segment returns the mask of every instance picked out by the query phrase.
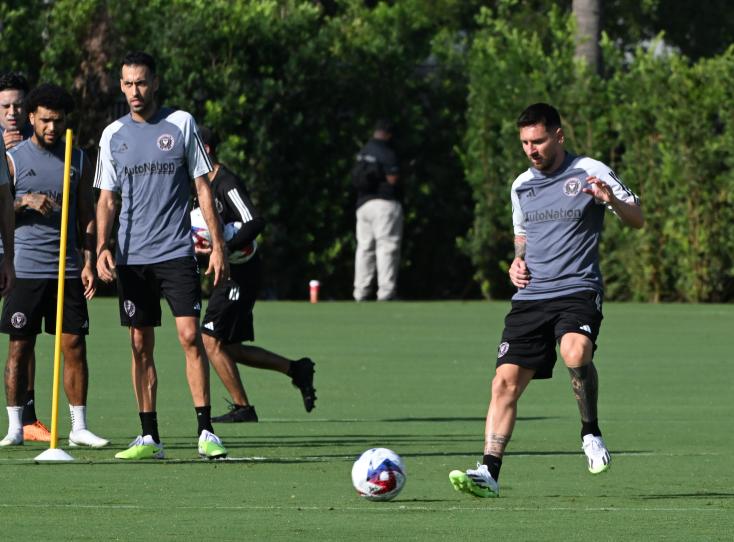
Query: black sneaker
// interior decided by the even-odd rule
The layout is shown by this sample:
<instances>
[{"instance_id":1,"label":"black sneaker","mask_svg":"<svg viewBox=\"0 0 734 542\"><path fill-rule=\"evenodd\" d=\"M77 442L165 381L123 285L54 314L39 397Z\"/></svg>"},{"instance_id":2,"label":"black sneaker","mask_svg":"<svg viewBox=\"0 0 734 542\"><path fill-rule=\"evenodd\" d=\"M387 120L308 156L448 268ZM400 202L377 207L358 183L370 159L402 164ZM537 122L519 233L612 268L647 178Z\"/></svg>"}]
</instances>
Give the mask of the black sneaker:
<instances>
[{"instance_id":1,"label":"black sneaker","mask_svg":"<svg viewBox=\"0 0 734 542\"><path fill-rule=\"evenodd\" d=\"M229 423L252 422L258 422L258 418L254 406L250 405L244 406L230 403L229 412L220 416L212 417L211 420L214 423Z\"/></svg>"},{"instance_id":2,"label":"black sneaker","mask_svg":"<svg viewBox=\"0 0 734 542\"><path fill-rule=\"evenodd\" d=\"M304 406L307 412L311 412L315 406L316 397L315 390L313 386L314 372L314 362L309 358L302 358L292 363L288 373L292 380L292 384L300 390L303 398Z\"/></svg>"}]
</instances>

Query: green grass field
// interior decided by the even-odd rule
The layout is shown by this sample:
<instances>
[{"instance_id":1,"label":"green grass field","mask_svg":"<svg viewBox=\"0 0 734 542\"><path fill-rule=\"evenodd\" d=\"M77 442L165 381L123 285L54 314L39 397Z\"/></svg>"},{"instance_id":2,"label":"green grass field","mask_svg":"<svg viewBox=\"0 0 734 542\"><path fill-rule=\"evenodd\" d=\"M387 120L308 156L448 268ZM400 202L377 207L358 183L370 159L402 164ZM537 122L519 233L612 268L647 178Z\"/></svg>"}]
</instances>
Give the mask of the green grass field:
<instances>
[{"instance_id":1,"label":"green grass field","mask_svg":"<svg viewBox=\"0 0 734 542\"><path fill-rule=\"evenodd\" d=\"M3 540L549 540L730 540L734 522L734 469L731 461L734 372L732 361L734 306L607 304L597 359L601 383L600 418L614 461L609 473L595 477L588 473L580 447L578 413L565 369L558 366L554 380L532 383L521 402L517 427L502 468L502 498L479 500L455 492L447 480L450 469L473 467L480 456L495 351L508 303L458 302L365 304L343 303L259 303L256 309L257 344L291 357L310 356L317 362L318 407L307 415L298 392L283 375L246 368L241 370L261 423L216 426L231 454L228 462L203 462L196 457L195 419L170 315L157 335L160 428L168 459L160 462L125 463L112 459L140 430L129 378L129 350L125 331L117 325L116 301L98 298L91 303L89 428L113 442L103 450L71 449L75 463L52 465L32 462L45 447L35 443L0 452L1 485L0 512ZM409 477L405 488L395 501L384 503L363 502L352 490L349 474L352 462L366 447L387 446L403 456ZM52 339L44 336L38 343L37 403L41 419L50 422ZM214 415L225 411L224 389L214 377L212 389ZM69 432L68 410L62 393L60 436Z\"/></svg>"}]
</instances>

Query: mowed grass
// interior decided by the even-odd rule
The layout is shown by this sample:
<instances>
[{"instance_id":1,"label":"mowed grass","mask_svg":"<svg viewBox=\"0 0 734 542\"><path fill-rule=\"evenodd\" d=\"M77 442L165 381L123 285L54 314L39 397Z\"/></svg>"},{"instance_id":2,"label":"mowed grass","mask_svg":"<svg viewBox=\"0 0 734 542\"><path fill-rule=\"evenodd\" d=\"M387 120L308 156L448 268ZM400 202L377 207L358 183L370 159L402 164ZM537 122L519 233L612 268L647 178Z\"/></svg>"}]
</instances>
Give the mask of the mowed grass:
<instances>
[{"instance_id":1,"label":"mowed grass","mask_svg":"<svg viewBox=\"0 0 734 542\"><path fill-rule=\"evenodd\" d=\"M484 421L497 344L507 302L365 303L258 303L256 310L256 344L294 358L309 354L317 363L318 408L307 415L297 390L280 374L247 368L241 369L251 400L260 414L260 423L216 426L231 453L228 462L207 462L197 459L194 414L184 374L184 364L169 315L158 333L156 350L159 379L159 422L168 460L157 462L125 463L112 459L140 430L130 383L128 335L117 323L116 301L96 298L91 304L89 428L112 440L110 448L99 450L69 449L76 462L62 465L35 464L32 459L45 448L35 443L0 451L2 539L7 540L578 540L730 540L734 522L734 470L731 459L734 376L732 361L734 306L607 304L597 359L601 385L600 412L604 436L613 454L612 470L602 476L589 475L580 447L578 413L565 369L558 365L554 380L532 383L521 402L518 423L503 466L501 498L481 500L454 492L447 479L450 469L473 467L481 457ZM393 502L373 503L358 498L350 484L350 466L359 453L372 446L390 447L403 456L409 479L403 492ZM42 337L38 345L37 399L40 418L50 421L52 338ZM225 411L224 388L213 376L212 395L214 415ZM62 393L60 435L69 432L68 410Z\"/></svg>"}]
</instances>

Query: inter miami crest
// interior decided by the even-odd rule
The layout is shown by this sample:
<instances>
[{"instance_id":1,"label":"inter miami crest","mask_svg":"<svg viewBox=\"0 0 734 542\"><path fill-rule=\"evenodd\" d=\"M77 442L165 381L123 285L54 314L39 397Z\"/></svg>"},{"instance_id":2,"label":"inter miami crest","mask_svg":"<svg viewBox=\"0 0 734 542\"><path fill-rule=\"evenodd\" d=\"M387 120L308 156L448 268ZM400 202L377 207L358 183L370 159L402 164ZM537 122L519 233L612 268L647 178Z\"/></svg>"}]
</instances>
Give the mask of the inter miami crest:
<instances>
[{"instance_id":1,"label":"inter miami crest","mask_svg":"<svg viewBox=\"0 0 734 542\"><path fill-rule=\"evenodd\" d=\"M579 178L573 177L567 180L566 180L563 186L563 190L565 195L571 197L578 195L581 190L581 182Z\"/></svg>"},{"instance_id":2,"label":"inter miami crest","mask_svg":"<svg viewBox=\"0 0 734 542\"><path fill-rule=\"evenodd\" d=\"M169 134L162 134L157 140L157 145L160 150L165 151L170 151L173 147L175 142L173 136Z\"/></svg>"}]
</instances>

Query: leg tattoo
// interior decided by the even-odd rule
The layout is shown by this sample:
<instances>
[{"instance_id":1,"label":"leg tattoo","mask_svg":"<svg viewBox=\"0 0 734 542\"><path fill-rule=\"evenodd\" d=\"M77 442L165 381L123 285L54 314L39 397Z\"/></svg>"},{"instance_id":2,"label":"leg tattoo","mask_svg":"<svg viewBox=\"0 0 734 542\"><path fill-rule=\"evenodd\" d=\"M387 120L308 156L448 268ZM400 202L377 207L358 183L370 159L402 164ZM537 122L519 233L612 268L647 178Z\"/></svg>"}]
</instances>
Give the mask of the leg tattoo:
<instances>
[{"instance_id":1,"label":"leg tattoo","mask_svg":"<svg viewBox=\"0 0 734 542\"><path fill-rule=\"evenodd\" d=\"M484 451L485 455L491 455L498 458L502 458L506 447L510 439L510 435L502 435L494 433L491 433L485 437L485 444Z\"/></svg>"},{"instance_id":2,"label":"leg tattoo","mask_svg":"<svg viewBox=\"0 0 734 542\"><path fill-rule=\"evenodd\" d=\"M587 365L574 368L568 368L571 378L574 394L578 404L582 422L592 422L597 420L598 384L598 377L596 369L592 361Z\"/></svg>"}]
</instances>

